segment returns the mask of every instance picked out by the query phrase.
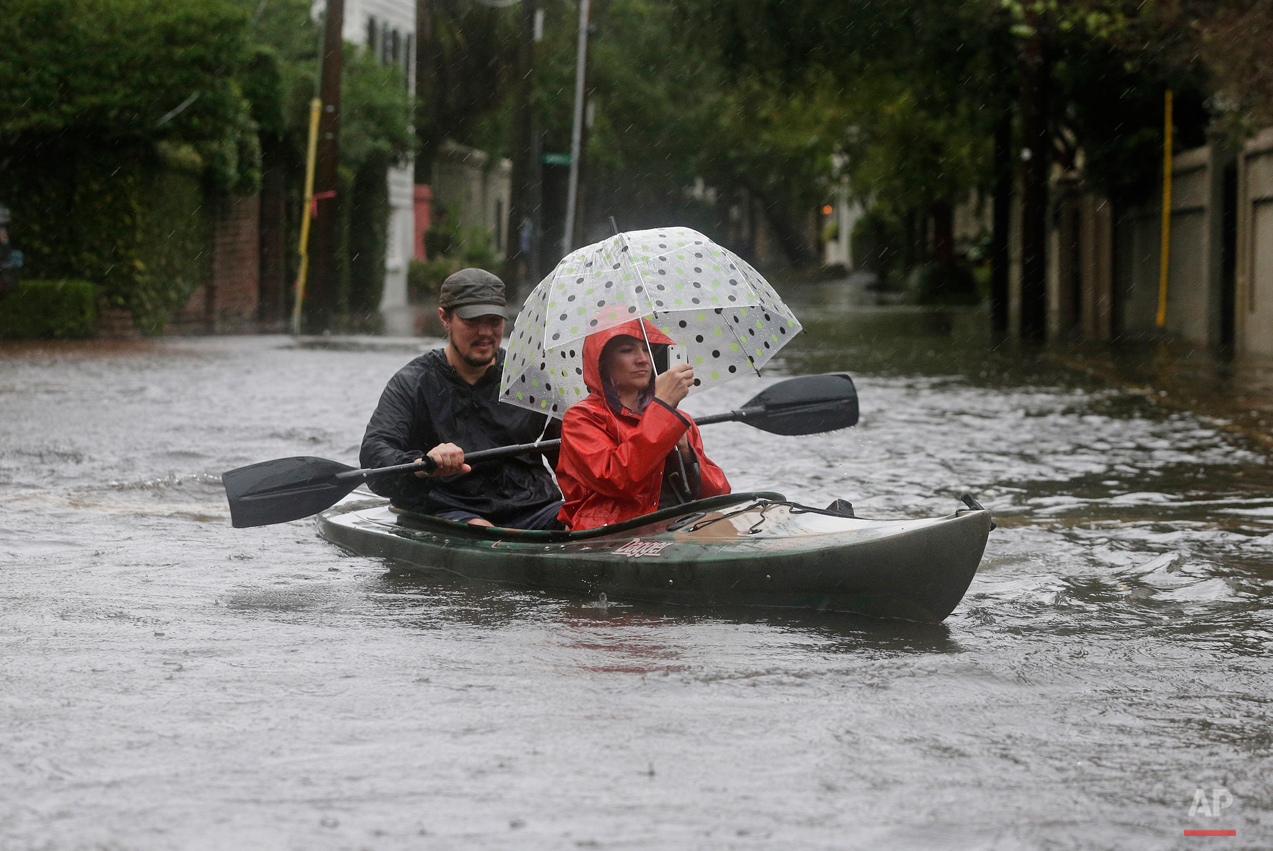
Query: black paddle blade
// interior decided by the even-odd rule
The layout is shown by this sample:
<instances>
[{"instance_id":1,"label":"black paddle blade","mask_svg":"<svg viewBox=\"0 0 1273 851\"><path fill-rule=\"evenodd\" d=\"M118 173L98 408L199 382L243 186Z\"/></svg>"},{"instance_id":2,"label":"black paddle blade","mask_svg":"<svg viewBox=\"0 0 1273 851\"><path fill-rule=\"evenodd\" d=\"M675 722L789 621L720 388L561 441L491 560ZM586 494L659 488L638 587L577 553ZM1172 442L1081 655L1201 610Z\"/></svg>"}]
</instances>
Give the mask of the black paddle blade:
<instances>
[{"instance_id":1,"label":"black paddle blade","mask_svg":"<svg viewBox=\"0 0 1273 851\"><path fill-rule=\"evenodd\" d=\"M240 528L269 525L304 518L332 506L361 483L358 479L338 479L337 474L355 469L339 463L315 457L292 457L258 463L226 472L222 477L230 507L233 527Z\"/></svg>"},{"instance_id":2,"label":"black paddle blade","mask_svg":"<svg viewBox=\"0 0 1273 851\"><path fill-rule=\"evenodd\" d=\"M743 422L770 433L785 435L805 435L837 430L855 425L859 418L859 404L854 384L848 373L827 373L793 378L777 383L750 400L744 408ZM755 408L762 408L763 412L751 413Z\"/></svg>"}]
</instances>

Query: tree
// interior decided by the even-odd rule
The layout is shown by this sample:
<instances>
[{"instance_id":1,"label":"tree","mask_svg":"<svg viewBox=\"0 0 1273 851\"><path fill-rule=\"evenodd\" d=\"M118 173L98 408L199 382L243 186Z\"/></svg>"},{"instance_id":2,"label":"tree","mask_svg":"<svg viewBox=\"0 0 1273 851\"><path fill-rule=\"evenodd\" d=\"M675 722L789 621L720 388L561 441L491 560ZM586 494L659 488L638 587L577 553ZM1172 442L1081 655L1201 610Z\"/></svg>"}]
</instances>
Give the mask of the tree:
<instances>
[{"instance_id":1,"label":"tree","mask_svg":"<svg viewBox=\"0 0 1273 851\"><path fill-rule=\"evenodd\" d=\"M348 247L349 267L347 282L340 289L347 294L341 306L355 319L373 316L379 308L384 278L390 209L387 184L389 168L402 162L416 147L417 139L409 122L414 106L399 68L382 65L372 56L348 44L342 84L342 115L341 162L350 202Z\"/></svg>"},{"instance_id":2,"label":"tree","mask_svg":"<svg viewBox=\"0 0 1273 851\"><path fill-rule=\"evenodd\" d=\"M1013 162L1022 177L1023 335L1040 340L1046 331L1045 298L1047 188L1054 160L1067 169L1082 169L1092 187L1116 199L1141 198L1154 183L1161 141L1161 94L1167 86L1177 90L1177 133L1190 143L1200 143L1209 120L1206 73L1197 57L1224 52L1216 41L1243 21L1253 33L1229 65L1251 69L1273 30L1259 0L971 0L902 0L886 4L863 0L832 4L811 0L755 3L744 0L680 0L698 26L698 38L713 41L731 72L770 74L787 93L808 92L809 80L829 74L843 89L846 135L843 141L855 187L890 205L927 210L937 225L936 253L943 254L943 210L972 189L990 190L995 199L993 303L996 329L1006 327L1007 217ZM1256 87L1240 88L1230 72L1229 88L1254 103L1261 99Z\"/></svg>"},{"instance_id":3,"label":"tree","mask_svg":"<svg viewBox=\"0 0 1273 851\"><path fill-rule=\"evenodd\" d=\"M227 0L194 0L176 5L158 0L14 0L6 5L6 48L0 54L0 184L16 217L33 276L86 278L98 284L107 303L130 310L143 329L162 329L169 312L184 304L197 280L166 280L152 273L141 257L145 216L142 201L157 169L161 144L216 188L254 190L259 180L260 159L255 122L237 76L246 62L248 15Z\"/></svg>"},{"instance_id":4,"label":"tree","mask_svg":"<svg viewBox=\"0 0 1273 851\"><path fill-rule=\"evenodd\" d=\"M831 81L809 79L805 88L784 90L759 71L743 74L727 65L721 45L698 37L690 11L660 0L614 0L601 16L593 56L593 100L597 108L588 151L594 177L596 206L615 213L625 228L688 220L709 232L725 229L724 208L743 196L761 203L783 248L796 262L813 262L817 248L806 227L810 212L824 199L836 139L841 135L843 118ZM711 186L718 201L686 193L698 178Z\"/></svg>"}]
</instances>

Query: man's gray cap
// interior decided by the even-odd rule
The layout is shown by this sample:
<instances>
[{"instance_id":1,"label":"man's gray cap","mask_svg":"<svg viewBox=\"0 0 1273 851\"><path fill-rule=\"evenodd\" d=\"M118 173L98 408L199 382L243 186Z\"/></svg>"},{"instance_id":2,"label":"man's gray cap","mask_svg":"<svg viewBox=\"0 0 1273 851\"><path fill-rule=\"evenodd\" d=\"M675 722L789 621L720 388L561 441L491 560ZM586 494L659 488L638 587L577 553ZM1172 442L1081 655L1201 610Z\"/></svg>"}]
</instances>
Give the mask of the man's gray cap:
<instances>
[{"instance_id":1,"label":"man's gray cap","mask_svg":"<svg viewBox=\"0 0 1273 851\"><path fill-rule=\"evenodd\" d=\"M486 315L495 315L506 318L505 308L506 304L504 283L495 275L482 269L466 268L449 276L442 284L439 299L439 307L451 310L463 319L471 319Z\"/></svg>"}]
</instances>

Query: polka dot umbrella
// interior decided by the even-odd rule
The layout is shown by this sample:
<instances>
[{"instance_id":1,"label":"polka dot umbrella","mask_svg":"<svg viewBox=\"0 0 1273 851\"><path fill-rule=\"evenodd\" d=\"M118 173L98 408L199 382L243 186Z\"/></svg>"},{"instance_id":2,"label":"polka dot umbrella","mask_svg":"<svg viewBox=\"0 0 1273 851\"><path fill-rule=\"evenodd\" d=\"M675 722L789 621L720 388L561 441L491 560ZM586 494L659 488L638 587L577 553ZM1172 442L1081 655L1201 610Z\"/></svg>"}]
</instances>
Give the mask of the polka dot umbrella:
<instances>
[{"instance_id":1,"label":"polka dot umbrella","mask_svg":"<svg viewBox=\"0 0 1273 851\"><path fill-rule=\"evenodd\" d=\"M755 373L803 327L760 273L736 255L692 229L675 227L622 233L571 253L528 296L510 335L501 389L501 401L558 417L587 394L581 360L583 340L588 334L645 316L677 343L686 346L695 374L695 389L726 381L740 374Z\"/></svg>"}]
</instances>

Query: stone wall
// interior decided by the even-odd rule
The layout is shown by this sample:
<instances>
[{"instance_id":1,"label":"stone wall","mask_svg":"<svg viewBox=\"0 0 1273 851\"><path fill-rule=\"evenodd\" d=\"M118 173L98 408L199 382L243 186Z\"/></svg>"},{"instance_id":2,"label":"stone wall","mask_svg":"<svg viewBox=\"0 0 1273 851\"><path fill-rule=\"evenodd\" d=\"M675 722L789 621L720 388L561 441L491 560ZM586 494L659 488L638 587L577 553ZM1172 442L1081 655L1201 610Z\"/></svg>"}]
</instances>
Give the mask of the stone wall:
<instances>
[{"instance_id":1,"label":"stone wall","mask_svg":"<svg viewBox=\"0 0 1273 851\"><path fill-rule=\"evenodd\" d=\"M1235 313L1236 327L1236 348L1241 352L1268 356L1273 354L1273 127L1247 143L1238 159L1237 196L1237 232Z\"/></svg>"},{"instance_id":2,"label":"stone wall","mask_svg":"<svg viewBox=\"0 0 1273 851\"><path fill-rule=\"evenodd\" d=\"M1224 277L1224 226L1226 214L1224 199L1225 169L1231 158L1216 146L1206 146L1181 153L1173 159L1171 206L1164 330L1174 338L1207 346L1224 345L1224 312L1225 288L1233 285ZM1160 304L1160 280L1162 240L1162 202L1121 210L1114 230L1118 261L1114 282L1120 297L1120 331L1131 336L1157 333Z\"/></svg>"}]
</instances>

